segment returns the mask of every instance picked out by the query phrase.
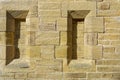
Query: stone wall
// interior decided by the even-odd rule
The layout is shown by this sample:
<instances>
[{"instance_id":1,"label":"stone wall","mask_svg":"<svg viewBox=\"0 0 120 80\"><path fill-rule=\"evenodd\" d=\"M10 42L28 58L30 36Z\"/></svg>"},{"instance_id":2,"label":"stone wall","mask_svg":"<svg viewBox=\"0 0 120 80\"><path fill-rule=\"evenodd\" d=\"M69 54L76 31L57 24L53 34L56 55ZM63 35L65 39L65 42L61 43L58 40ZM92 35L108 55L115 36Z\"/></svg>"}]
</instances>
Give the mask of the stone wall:
<instances>
[{"instance_id":1,"label":"stone wall","mask_svg":"<svg viewBox=\"0 0 120 80\"><path fill-rule=\"evenodd\" d=\"M1 0L0 3L0 80L120 80L120 16L120 1L118 0Z\"/></svg>"}]
</instances>

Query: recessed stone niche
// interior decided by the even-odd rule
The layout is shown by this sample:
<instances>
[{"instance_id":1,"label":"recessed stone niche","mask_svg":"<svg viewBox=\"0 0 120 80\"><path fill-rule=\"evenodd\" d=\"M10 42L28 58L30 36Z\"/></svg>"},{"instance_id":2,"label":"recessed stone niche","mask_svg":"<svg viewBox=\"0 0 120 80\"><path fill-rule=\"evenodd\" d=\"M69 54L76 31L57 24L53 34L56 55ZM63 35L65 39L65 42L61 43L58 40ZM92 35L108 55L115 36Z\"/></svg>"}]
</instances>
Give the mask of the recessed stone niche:
<instances>
[{"instance_id":1,"label":"recessed stone niche","mask_svg":"<svg viewBox=\"0 0 120 80\"><path fill-rule=\"evenodd\" d=\"M23 32L21 30L22 27L24 27L26 20L27 14L28 16L28 11L26 10L9 10L11 11L7 11L6 14L6 65L7 65L13 61L14 59L18 59L23 55L20 55L24 53L20 53L21 51L20 50L22 49L19 48L19 44L21 40L21 34L23 34Z\"/></svg>"},{"instance_id":2,"label":"recessed stone niche","mask_svg":"<svg viewBox=\"0 0 120 80\"><path fill-rule=\"evenodd\" d=\"M68 59L68 64L73 60L75 60L84 59L85 55L84 57L84 20L86 16L87 16L90 11L88 10L78 10L74 11L68 11L68 31L72 33L72 35L68 33L67 34L68 38L67 45L69 46L68 50L67 54L68 52L67 57L68 55L67 59L68 57L67 61Z\"/></svg>"}]
</instances>

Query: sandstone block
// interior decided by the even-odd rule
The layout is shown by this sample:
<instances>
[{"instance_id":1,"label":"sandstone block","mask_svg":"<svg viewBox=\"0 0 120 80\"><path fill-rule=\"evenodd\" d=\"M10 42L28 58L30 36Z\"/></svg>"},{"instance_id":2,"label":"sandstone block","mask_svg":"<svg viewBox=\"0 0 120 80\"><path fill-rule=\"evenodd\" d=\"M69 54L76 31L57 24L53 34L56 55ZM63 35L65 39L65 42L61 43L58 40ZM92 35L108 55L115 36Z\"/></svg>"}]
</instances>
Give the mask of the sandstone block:
<instances>
[{"instance_id":1,"label":"sandstone block","mask_svg":"<svg viewBox=\"0 0 120 80\"><path fill-rule=\"evenodd\" d=\"M5 31L6 29L6 17L0 17L0 25L1 23L0 27L0 31Z\"/></svg>"},{"instance_id":2,"label":"sandstone block","mask_svg":"<svg viewBox=\"0 0 120 80\"><path fill-rule=\"evenodd\" d=\"M98 36L97 33L85 33L85 44L88 45L97 45L98 42L97 39Z\"/></svg>"},{"instance_id":3,"label":"sandstone block","mask_svg":"<svg viewBox=\"0 0 120 80\"><path fill-rule=\"evenodd\" d=\"M81 24L84 20L83 19L88 15L90 15L90 10L73 10L69 11L69 12L72 17L72 19L81 19L80 23L81 21Z\"/></svg>"},{"instance_id":4,"label":"sandstone block","mask_svg":"<svg viewBox=\"0 0 120 80\"><path fill-rule=\"evenodd\" d=\"M20 36L20 38L15 38L20 40L18 40L18 45L27 45L27 40L28 32L27 34L26 30L20 30L20 34L16 36ZM15 33L17 32L13 33L14 35L18 33ZM16 40L13 38L12 38L12 39Z\"/></svg>"},{"instance_id":5,"label":"sandstone block","mask_svg":"<svg viewBox=\"0 0 120 80\"><path fill-rule=\"evenodd\" d=\"M120 73L116 73L114 74L113 72L112 77L112 78L117 79L119 79L120 77Z\"/></svg>"},{"instance_id":6,"label":"sandstone block","mask_svg":"<svg viewBox=\"0 0 120 80\"><path fill-rule=\"evenodd\" d=\"M38 59L41 57L41 47L39 46L30 46L30 57L33 59L39 58Z\"/></svg>"},{"instance_id":7,"label":"sandstone block","mask_svg":"<svg viewBox=\"0 0 120 80\"><path fill-rule=\"evenodd\" d=\"M81 59L79 60L72 60L69 65L69 69L71 72L75 71L73 72L78 72L78 73L82 72L82 73L90 71L90 72L94 72L95 70L95 61L91 60Z\"/></svg>"},{"instance_id":8,"label":"sandstone block","mask_svg":"<svg viewBox=\"0 0 120 80\"><path fill-rule=\"evenodd\" d=\"M27 78L27 74L25 73L16 73L15 75L15 79L20 79Z\"/></svg>"},{"instance_id":9,"label":"sandstone block","mask_svg":"<svg viewBox=\"0 0 120 80\"><path fill-rule=\"evenodd\" d=\"M84 57L87 58L92 59L90 58L95 59L101 59L102 57L103 52L102 47L103 46L84 46Z\"/></svg>"},{"instance_id":10,"label":"sandstone block","mask_svg":"<svg viewBox=\"0 0 120 80\"><path fill-rule=\"evenodd\" d=\"M111 41L111 45L119 45L120 43L120 41Z\"/></svg>"},{"instance_id":11,"label":"sandstone block","mask_svg":"<svg viewBox=\"0 0 120 80\"><path fill-rule=\"evenodd\" d=\"M77 43L79 45L84 45L84 38L78 38L77 37L76 42L72 42L75 43Z\"/></svg>"},{"instance_id":12,"label":"sandstone block","mask_svg":"<svg viewBox=\"0 0 120 80\"><path fill-rule=\"evenodd\" d=\"M56 23L54 22L44 22L46 23L42 22L41 23L39 27L40 31L55 31L56 29Z\"/></svg>"},{"instance_id":13,"label":"sandstone block","mask_svg":"<svg viewBox=\"0 0 120 80\"><path fill-rule=\"evenodd\" d=\"M67 23L67 18L61 18L57 20L57 30L62 31L67 31L68 28Z\"/></svg>"},{"instance_id":14,"label":"sandstone block","mask_svg":"<svg viewBox=\"0 0 120 80\"><path fill-rule=\"evenodd\" d=\"M5 60L6 58L6 46L0 46L0 60Z\"/></svg>"},{"instance_id":15,"label":"sandstone block","mask_svg":"<svg viewBox=\"0 0 120 80\"><path fill-rule=\"evenodd\" d=\"M69 33L65 32L61 32L60 35L60 45L66 45L67 43L67 37L68 39L67 34Z\"/></svg>"},{"instance_id":16,"label":"sandstone block","mask_svg":"<svg viewBox=\"0 0 120 80\"><path fill-rule=\"evenodd\" d=\"M104 21L102 17L86 17L85 20L85 30L83 31L88 32L104 32Z\"/></svg>"},{"instance_id":17,"label":"sandstone block","mask_svg":"<svg viewBox=\"0 0 120 80\"><path fill-rule=\"evenodd\" d=\"M110 21L106 20L105 28L106 27L108 29L114 29L118 28L119 30L120 26L119 27L120 23L119 24L118 19L114 20L111 21L109 20ZM116 22L115 23L115 21L116 21Z\"/></svg>"},{"instance_id":18,"label":"sandstone block","mask_svg":"<svg viewBox=\"0 0 120 80\"><path fill-rule=\"evenodd\" d=\"M68 56L67 52L68 48L67 46L56 46L55 50L55 54L56 58L67 58L67 54Z\"/></svg>"},{"instance_id":19,"label":"sandstone block","mask_svg":"<svg viewBox=\"0 0 120 80\"><path fill-rule=\"evenodd\" d=\"M102 3L98 3L97 8L97 9L102 10L109 10L110 8L111 7L109 2L100 2Z\"/></svg>"},{"instance_id":20,"label":"sandstone block","mask_svg":"<svg viewBox=\"0 0 120 80\"><path fill-rule=\"evenodd\" d=\"M60 66L37 66L36 68L37 72L42 73L46 73L46 72L50 73L57 72L61 72L62 71L62 67Z\"/></svg>"},{"instance_id":21,"label":"sandstone block","mask_svg":"<svg viewBox=\"0 0 120 80\"><path fill-rule=\"evenodd\" d=\"M119 72L120 71L120 67L116 66L118 67L113 66L115 67L109 66L106 67L102 66L101 67L97 67L97 71L100 72Z\"/></svg>"},{"instance_id":22,"label":"sandstone block","mask_svg":"<svg viewBox=\"0 0 120 80\"><path fill-rule=\"evenodd\" d=\"M35 45L35 31L30 31L29 33L30 37L28 38L31 40L28 40L29 45Z\"/></svg>"},{"instance_id":23,"label":"sandstone block","mask_svg":"<svg viewBox=\"0 0 120 80\"><path fill-rule=\"evenodd\" d=\"M95 10L96 3L94 2L89 2L85 1L81 2L83 1L77 2L72 2L72 0L69 4L69 6L68 10ZM85 5L86 5L86 6L85 7Z\"/></svg>"},{"instance_id":24,"label":"sandstone block","mask_svg":"<svg viewBox=\"0 0 120 80\"><path fill-rule=\"evenodd\" d=\"M106 29L106 31L104 32L109 33L120 33L120 30L116 28L117 29Z\"/></svg>"},{"instance_id":25,"label":"sandstone block","mask_svg":"<svg viewBox=\"0 0 120 80\"><path fill-rule=\"evenodd\" d=\"M42 73L31 73L27 76L29 76L29 78L37 78L35 77L43 79L45 78L54 79L61 79L62 77L63 76L59 73L53 74L55 73L46 73L48 74ZM47 75L47 76L46 77L46 75Z\"/></svg>"},{"instance_id":26,"label":"sandstone block","mask_svg":"<svg viewBox=\"0 0 120 80\"><path fill-rule=\"evenodd\" d=\"M39 10L39 15L45 17L43 16L52 17L60 17L60 12L61 14L60 10L55 10L49 11L51 10L45 11L46 10L41 10L40 12Z\"/></svg>"},{"instance_id":27,"label":"sandstone block","mask_svg":"<svg viewBox=\"0 0 120 80\"><path fill-rule=\"evenodd\" d=\"M115 53L115 47L103 47L103 53Z\"/></svg>"},{"instance_id":28,"label":"sandstone block","mask_svg":"<svg viewBox=\"0 0 120 80\"><path fill-rule=\"evenodd\" d=\"M54 59L54 46L50 45L52 46L47 45L49 46L41 46L41 58L46 59Z\"/></svg>"},{"instance_id":29,"label":"sandstone block","mask_svg":"<svg viewBox=\"0 0 120 80\"><path fill-rule=\"evenodd\" d=\"M53 10L60 9L60 3L58 2L50 2L42 3L44 2L39 2L38 6L39 4L38 8L39 7L40 10Z\"/></svg>"},{"instance_id":30,"label":"sandstone block","mask_svg":"<svg viewBox=\"0 0 120 80\"><path fill-rule=\"evenodd\" d=\"M104 0L86 0L89 1L93 1L102 2Z\"/></svg>"},{"instance_id":31,"label":"sandstone block","mask_svg":"<svg viewBox=\"0 0 120 80\"><path fill-rule=\"evenodd\" d=\"M119 4L118 1L111 1L110 4L111 5L110 8L112 10L119 10L120 6L120 2Z\"/></svg>"},{"instance_id":32,"label":"sandstone block","mask_svg":"<svg viewBox=\"0 0 120 80\"><path fill-rule=\"evenodd\" d=\"M15 74L13 73L4 73L0 76L5 77L5 79L10 78L8 79L13 79Z\"/></svg>"},{"instance_id":33,"label":"sandstone block","mask_svg":"<svg viewBox=\"0 0 120 80\"><path fill-rule=\"evenodd\" d=\"M107 53L105 54L104 52L103 57L106 59L119 59L120 58L120 54L111 53Z\"/></svg>"},{"instance_id":34,"label":"sandstone block","mask_svg":"<svg viewBox=\"0 0 120 80\"><path fill-rule=\"evenodd\" d=\"M0 32L0 45L5 45L6 44L5 40L6 41L5 35L6 36L5 32Z\"/></svg>"},{"instance_id":35,"label":"sandstone block","mask_svg":"<svg viewBox=\"0 0 120 80\"><path fill-rule=\"evenodd\" d=\"M84 73L64 73L63 77L66 78L86 78L86 74Z\"/></svg>"},{"instance_id":36,"label":"sandstone block","mask_svg":"<svg viewBox=\"0 0 120 80\"><path fill-rule=\"evenodd\" d=\"M30 8L28 16L30 13L30 17L38 17L38 6L39 5L35 4Z\"/></svg>"},{"instance_id":37,"label":"sandstone block","mask_svg":"<svg viewBox=\"0 0 120 80\"><path fill-rule=\"evenodd\" d=\"M113 33L115 34L111 33L106 33L104 34L98 34L98 39L101 40L111 40L109 41L115 40L119 40L120 39L120 35L116 33L117 34Z\"/></svg>"},{"instance_id":38,"label":"sandstone block","mask_svg":"<svg viewBox=\"0 0 120 80\"><path fill-rule=\"evenodd\" d=\"M23 46L18 46L19 54L16 55L21 57L20 58L20 59L24 59L25 57L25 59L30 57L30 52L31 54L30 50L30 46L22 45ZM15 53L14 52L14 54L15 54Z\"/></svg>"},{"instance_id":39,"label":"sandstone block","mask_svg":"<svg viewBox=\"0 0 120 80\"><path fill-rule=\"evenodd\" d=\"M80 21L82 22L77 22L77 31L84 32L83 30L84 28L84 21Z\"/></svg>"},{"instance_id":40,"label":"sandstone block","mask_svg":"<svg viewBox=\"0 0 120 80\"><path fill-rule=\"evenodd\" d=\"M98 40L98 44L103 45L110 45L110 41Z\"/></svg>"},{"instance_id":41,"label":"sandstone block","mask_svg":"<svg viewBox=\"0 0 120 80\"><path fill-rule=\"evenodd\" d=\"M115 23L115 24L118 23L119 25L119 19L120 17L105 17L104 19L106 24ZM115 25L115 27L116 27L116 26Z\"/></svg>"},{"instance_id":42,"label":"sandstone block","mask_svg":"<svg viewBox=\"0 0 120 80\"><path fill-rule=\"evenodd\" d=\"M35 39L35 43L36 45L45 44L49 44L47 45L52 44L58 45L59 43L59 32L55 31L43 31L45 32L42 31L40 32L36 32Z\"/></svg>"},{"instance_id":43,"label":"sandstone block","mask_svg":"<svg viewBox=\"0 0 120 80\"><path fill-rule=\"evenodd\" d=\"M38 22L39 24L39 19L37 18L30 18L30 28L29 26L28 31L38 31L39 30L39 26Z\"/></svg>"},{"instance_id":44,"label":"sandstone block","mask_svg":"<svg viewBox=\"0 0 120 80\"><path fill-rule=\"evenodd\" d=\"M118 54L120 54L120 46L117 46L115 49L115 53Z\"/></svg>"},{"instance_id":45,"label":"sandstone block","mask_svg":"<svg viewBox=\"0 0 120 80\"><path fill-rule=\"evenodd\" d=\"M0 60L0 74L3 74L3 71L5 67L5 60Z\"/></svg>"},{"instance_id":46,"label":"sandstone block","mask_svg":"<svg viewBox=\"0 0 120 80\"><path fill-rule=\"evenodd\" d=\"M102 76L102 74L100 73L88 73L88 78L101 78Z\"/></svg>"},{"instance_id":47,"label":"sandstone block","mask_svg":"<svg viewBox=\"0 0 120 80\"><path fill-rule=\"evenodd\" d=\"M68 15L67 11L69 6L69 3L67 2L62 2L61 6L61 10L62 16L63 17L67 18L67 13Z\"/></svg>"},{"instance_id":48,"label":"sandstone block","mask_svg":"<svg viewBox=\"0 0 120 80\"><path fill-rule=\"evenodd\" d=\"M58 66L62 65L62 60L56 59L58 60L54 59L39 59L41 60L36 60L37 67L38 66L43 66L41 65L46 66L54 66L52 65Z\"/></svg>"},{"instance_id":49,"label":"sandstone block","mask_svg":"<svg viewBox=\"0 0 120 80\"><path fill-rule=\"evenodd\" d=\"M98 10L97 13L97 17L108 17L113 16L111 17L116 16L120 16L119 12L120 14L120 11L118 10Z\"/></svg>"},{"instance_id":50,"label":"sandstone block","mask_svg":"<svg viewBox=\"0 0 120 80\"><path fill-rule=\"evenodd\" d=\"M2 5L4 4L0 3L1 7L0 5L1 8L0 11L1 9L0 14L1 19L2 17L6 17L6 11L2 9Z\"/></svg>"},{"instance_id":51,"label":"sandstone block","mask_svg":"<svg viewBox=\"0 0 120 80\"><path fill-rule=\"evenodd\" d=\"M74 51L72 55L72 57L76 56L76 52L77 54L77 59L85 58L84 57L84 45L78 45L77 44L77 48L72 51ZM72 47L76 47L76 46L73 45Z\"/></svg>"},{"instance_id":52,"label":"sandstone block","mask_svg":"<svg viewBox=\"0 0 120 80\"><path fill-rule=\"evenodd\" d=\"M120 65L120 60L99 60L95 63L98 65Z\"/></svg>"}]
</instances>

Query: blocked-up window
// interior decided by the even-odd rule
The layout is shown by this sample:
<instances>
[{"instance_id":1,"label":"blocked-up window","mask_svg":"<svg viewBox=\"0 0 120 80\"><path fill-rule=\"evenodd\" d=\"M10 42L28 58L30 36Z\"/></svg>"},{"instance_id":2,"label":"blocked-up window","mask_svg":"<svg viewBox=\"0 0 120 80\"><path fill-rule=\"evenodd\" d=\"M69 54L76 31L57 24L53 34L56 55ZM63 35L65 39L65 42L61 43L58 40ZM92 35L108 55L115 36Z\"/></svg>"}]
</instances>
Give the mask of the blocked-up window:
<instances>
[{"instance_id":1,"label":"blocked-up window","mask_svg":"<svg viewBox=\"0 0 120 80\"><path fill-rule=\"evenodd\" d=\"M21 26L25 23L27 14L28 14L28 11L21 11L23 10L18 11L14 10L16 11L7 11L6 14L6 66L8 64L13 60L17 58L20 58L21 55L19 55L23 53L20 53L20 50L18 44L19 46L19 42L21 37L20 36L23 32L21 34Z\"/></svg>"},{"instance_id":2,"label":"blocked-up window","mask_svg":"<svg viewBox=\"0 0 120 80\"><path fill-rule=\"evenodd\" d=\"M68 11L68 31L72 33L72 35L68 33L67 35L69 38L67 42L68 47L69 45L68 52L68 63L72 60L77 60L83 58L84 58L84 20L87 15L89 12L89 10L81 10L79 11Z\"/></svg>"}]
</instances>

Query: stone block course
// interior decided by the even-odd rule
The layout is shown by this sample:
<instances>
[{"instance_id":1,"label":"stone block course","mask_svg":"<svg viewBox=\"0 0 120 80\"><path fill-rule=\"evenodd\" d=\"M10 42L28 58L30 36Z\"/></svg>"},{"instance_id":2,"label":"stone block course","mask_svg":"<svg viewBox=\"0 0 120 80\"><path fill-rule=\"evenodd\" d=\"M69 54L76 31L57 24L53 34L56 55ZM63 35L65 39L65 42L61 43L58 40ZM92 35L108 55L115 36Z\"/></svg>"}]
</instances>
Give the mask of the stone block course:
<instances>
[{"instance_id":1,"label":"stone block course","mask_svg":"<svg viewBox=\"0 0 120 80\"><path fill-rule=\"evenodd\" d=\"M104 19L101 17L86 17L85 20L85 27L84 31L87 32L104 32L105 29L104 24Z\"/></svg>"},{"instance_id":2,"label":"stone block course","mask_svg":"<svg viewBox=\"0 0 120 80\"><path fill-rule=\"evenodd\" d=\"M119 80L120 78L120 16L120 10L119 12L120 5L119 0L1 0L0 3L0 80ZM19 11L26 11L26 13L20 14ZM17 34L16 32L18 28L19 32ZM15 35L18 34L20 35ZM16 39L17 36L17 41Z\"/></svg>"},{"instance_id":3,"label":"stone block course","mask_svg":"<svg viewBox=\"0 0 120 80\"><path fill-rule=\"evenodd\" d=\"M43 31L39 32L36 32L35 35L35 45L47 44L45 45L49 44L48 45L54 44L52 45L59 45L59 32L57 31Z\"/></svg>"}]
</instances>

